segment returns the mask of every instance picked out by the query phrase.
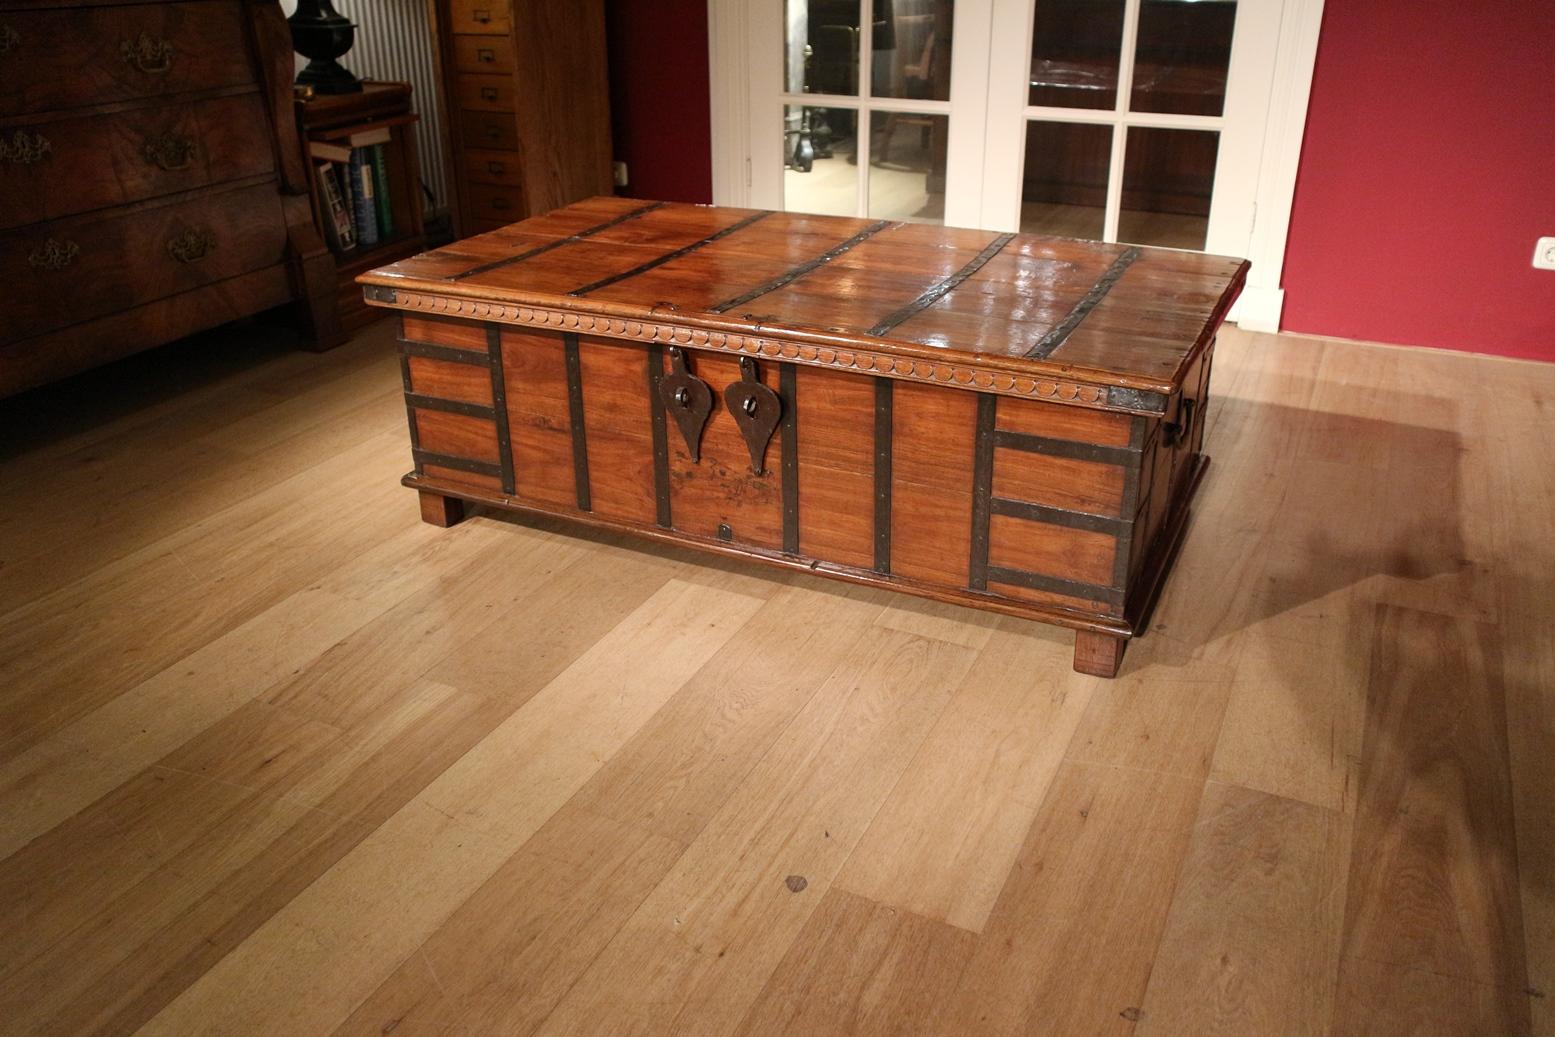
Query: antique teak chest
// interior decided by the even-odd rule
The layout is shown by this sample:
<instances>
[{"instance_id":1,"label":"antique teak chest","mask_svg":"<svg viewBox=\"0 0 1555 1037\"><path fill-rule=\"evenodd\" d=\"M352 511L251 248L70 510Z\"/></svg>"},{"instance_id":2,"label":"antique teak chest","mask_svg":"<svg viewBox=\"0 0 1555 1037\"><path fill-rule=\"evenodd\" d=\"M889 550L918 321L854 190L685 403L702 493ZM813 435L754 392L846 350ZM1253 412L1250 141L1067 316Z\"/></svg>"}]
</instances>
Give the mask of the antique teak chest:
<instances>
[{"instance_id":1,"label":"antique teak chest","mask_svg":"<svg viewBox=\"0 0 1555 1037\"><path fill-rule=\"evenodd\" d=\"M1214 335L1246 278L1246 262L1195 253L887 222L602 198L589 200L364 274L366 301L401 311L401 359L415 469L403 481L420 492L423 518L444 526L460 519L464 502L549 514L1074 628L1077 670L1114 676L1128 638L1142 631L1184 532L1190 500L1207 463L1201 449Z\"/></svg>"}]
</instances>

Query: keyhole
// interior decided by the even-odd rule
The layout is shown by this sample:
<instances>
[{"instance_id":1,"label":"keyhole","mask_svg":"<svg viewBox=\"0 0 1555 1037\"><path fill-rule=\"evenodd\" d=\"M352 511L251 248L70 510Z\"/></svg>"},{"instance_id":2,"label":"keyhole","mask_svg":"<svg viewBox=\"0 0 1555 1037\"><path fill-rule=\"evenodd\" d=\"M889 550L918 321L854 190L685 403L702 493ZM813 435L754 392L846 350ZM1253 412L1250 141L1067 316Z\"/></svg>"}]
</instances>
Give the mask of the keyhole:
<instances>
[{"instance_id":1,"label":"keyhole","mask_svg":"<svg viewBox=\"0 0 1555 1037\"><path fill-rule=\"evenodd\" d=\"M673 397L674 401L680 406L685 408L690 406L690 394L687 388L680 387L675 390Z\"/></svg>"},{"instance_id":2,"label":"keyhole","mask_svg":"<svg viewBox=\"0 0 1555 1037\"><path fill-rule=\"evenodd\" d=\"M752 395L746 397L743 402L742 408L746 415L752 417L756 416L759 407L759 403L756 397Z\"/></svg>"}]
</instances>

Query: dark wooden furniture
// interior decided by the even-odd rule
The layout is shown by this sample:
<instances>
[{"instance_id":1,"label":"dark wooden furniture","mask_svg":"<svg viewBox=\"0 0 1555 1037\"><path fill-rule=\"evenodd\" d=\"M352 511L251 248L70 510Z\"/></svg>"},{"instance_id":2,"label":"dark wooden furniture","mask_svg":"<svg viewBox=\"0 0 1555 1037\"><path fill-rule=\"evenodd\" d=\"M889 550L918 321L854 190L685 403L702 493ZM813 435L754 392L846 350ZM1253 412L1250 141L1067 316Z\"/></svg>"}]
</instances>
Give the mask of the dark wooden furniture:
<instances>
[{"instance_id":1,"label":"dark wooden furniture","mask_svg":"<svg viewBox=\"0 0 1555 1037\"><path fill-rule=\"evenodd\" d=\"M1246 278L1246 262L1191 253L938 227L597 198L364 275L368 302L402 311L403 369L415 468L404 482L421 492L423 517L442 525L459 519L463 501L552 514L1075 628L1077 669L1111 677L1128 638L1142 630L1184 531L1191 497L1207 463L1201 449L1214 335Z\"/></svg>"},{"instance_id":2,"label":"dark wooden furniture","mask_svg":"<svg viewBox=\"0 0 1555 1037\"><path fill-rule=\"evenodd\" d=\"M452 211L456 231L460 236L483 232L583 198L612 192L610 129L603 0L434 0L440 73L443 80L455 196Z\"/></svg>"},{"instance_id":3,"label":"dark wooden furniture","mask_svg":"<svg viewBox=\"0 0 1555 1037\"><path fill-rule=\"evenodd\" d=\"M426 241L420 167L414 128L420 117L412 110L412 87L404 82L364 82L360 93L313 96L296 100L296 119L305 156L309 139L348 147L350 137L385 128L391 139L384 145L395 233L372 246L359 246L347 253L331 253L335 261L338 311L343 329L352 332L382 315L364 304L355 277L368 270L423 251ZM322 235L327 211L323 206L317 176L309 179L315 222Z\"/></svg>"},{"instance_id":4,"label":"dark wooden furniture","mask_svg":"<svg viewBox=\"0 0 1555 1037\"><path fill-rule=\"evenodd\" d=\"M287 27L276 0L200 0L106 3L83 0L0 0L0 282L6 317L0 325L0 397L239 317L295 301L312 342L323 347L340 341L332 263L308 211L309 174L291 125L292 54Z\"/></svg>"}]
</instances>

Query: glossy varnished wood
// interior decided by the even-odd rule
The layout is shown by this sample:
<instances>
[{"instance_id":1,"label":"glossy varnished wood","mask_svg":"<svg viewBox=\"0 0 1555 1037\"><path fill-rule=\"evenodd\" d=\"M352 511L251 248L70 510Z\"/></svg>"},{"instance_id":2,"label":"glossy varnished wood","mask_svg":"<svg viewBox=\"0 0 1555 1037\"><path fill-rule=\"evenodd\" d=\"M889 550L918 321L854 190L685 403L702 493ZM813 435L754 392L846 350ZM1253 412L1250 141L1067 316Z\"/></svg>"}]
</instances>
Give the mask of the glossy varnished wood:
<instances>
[{"instance_id":1,"label":"glossy varnished wood","mask_svg":"<svg viewBox=\"0 0 1555 1037\"><path fill-rule=\"evenodd\" d=\"M1544 431L1555 371L1528 363L1225 331L1217 355L1207 441L1217 458L1172 582L1117 681L1071 673L1066 641L1031 623L599 533L477 510L453 529L430 530L395 477L405 468L403 376L388 325L330 355L299 354L250 330L240 350L190 342L174 366L139 361L12 404L0 417L0 546L0 1031L7 1033L661 1033L1546 1035L1554 1032L1555 916L1550 899L1555 658L1550 649L1555 454ZM847 473L858 455L804 440L800 457ZM490 370L483 340L452 330L447 348L463 357Z\"/></svg>"}]
</instances>

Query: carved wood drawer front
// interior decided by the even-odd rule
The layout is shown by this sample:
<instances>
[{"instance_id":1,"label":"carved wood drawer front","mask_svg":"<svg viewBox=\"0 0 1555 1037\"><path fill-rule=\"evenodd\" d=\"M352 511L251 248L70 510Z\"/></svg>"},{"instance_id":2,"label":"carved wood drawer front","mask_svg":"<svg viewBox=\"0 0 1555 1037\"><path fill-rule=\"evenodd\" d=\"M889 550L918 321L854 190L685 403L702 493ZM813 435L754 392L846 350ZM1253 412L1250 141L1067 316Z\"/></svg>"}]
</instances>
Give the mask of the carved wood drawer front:
<instances>
[{"instance_id":1,"label":"carved wood drawer front","mask_svg":"<svg viewBox=\"0 0 1555 1037\"><path fill-rule=\"evenodd\" d=\"M9 44L0 56L0 116L130 100L195 90L242 85L254 82L242 21L241 5L235 0L17 11L0 9L0 34Z\"/></svg>"},{"instance_id":2,"label":"carved wood drawer front","mask_svg":"<svg viewBox=\"0 0 1555 1037\"><path fill-rule=\"evenodd\" d=\"M273 180L249 187L218 191L113 215L78 218L56 222L45 228L20 228L0 234L0 279L13 288L0 343L128 308L282 262L287 233Z\"/></svg>"},{"instance_id":3,"label":"carved wood drawer front","mask_svg":"<svg viewBox=\"0 0 1555 1037\"><path fill-rule=\"evenodd\" d=\"M449 19L452 32L457 33L508 35L512 28L511 5L509 0L451 0L449 7Z\"/></svg>"},{"instance_id":4,"label":"carved wood drawer front","mask_svg":"<svg viewBox=\"0 0 1555 1037\"><path fill-rule=\"evenodd\" d=\"M519 189L522 184L519 152L470 148L463 152L462 157L468 180L475 184L485 184Z\"/></svg>"},{"instance_id":5,"label":"carved wood drawer front","mask_svg":"<svg viewBox=\"0 0 1555 1037\"><path fill-rule=\"evenodd\" d=\"M271 172L275 164L262 105L256 93L187 104L160 105L103 115L70 118L0 131L0 230Z\"/></svg>"},{"instance_id":6,"label":"carved wood drawer front","mask_svg":"<svg viewBox=\"0 0 1555 1037\"><path fill-rule=\"evenodd\" d=\"M511 73L515 69L513 49L510 38L499 36L456 34L454 38L454 63L457 71L475 73Z\"/></svg>"},{"instance_id":7,"label":"carved wood drawer front","mask_svg":"<svg viewBox=\"0 0 1555 1037\"><path fill-rule=\"evenodd\" d=\"M515 151L519 145L515 120L510 113L486 112L463 112L459 120L464 147Z\"/></svg>"},{"instance_id":8,"label":"carved wood drawer front","mask_svg":"<svg viewBox=\"0 0 1555 1037\"><path fill-rule=\"evenodd\" d=\"M480 183L471 183L469 191L469 211L476 219L490 219L505 222L513 222L523 217L522 194L516 189Z\"/></svg>"},{"instance_id":9,"label":"carved wood drawer front","mask_svg":"<svg viewBox=\"0 0 1555 1037\"><path fill-rule=\"evenodd\" d=\"M499 111L511 113L515 110L514 93L511 77L504 75L486 75L462 73L457 76L457 92L460 109L472 111Z\"/></svg>"}]
</instances>

